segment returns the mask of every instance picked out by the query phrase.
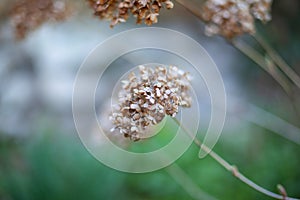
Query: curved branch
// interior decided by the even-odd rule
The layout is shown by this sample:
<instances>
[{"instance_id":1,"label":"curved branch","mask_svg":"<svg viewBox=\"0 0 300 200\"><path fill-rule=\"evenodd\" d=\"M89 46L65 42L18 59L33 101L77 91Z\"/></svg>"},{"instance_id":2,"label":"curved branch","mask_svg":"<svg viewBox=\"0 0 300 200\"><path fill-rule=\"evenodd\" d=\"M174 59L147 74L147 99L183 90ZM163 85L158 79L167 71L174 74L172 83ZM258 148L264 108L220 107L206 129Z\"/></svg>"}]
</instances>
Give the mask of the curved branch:
<instances>
[{"instance_id":1,"label":"curved branch","mask_svg":"<svg viewBox=\"0 0 300 200\"><path fill-rule=\"evenodd\" d=\"M281 74L270 60L268 60L260 54L254 49L245 43L241 41L236 40L232 40L231 43L233 46L249 58L253 61L268 73L275 79L288 95L289 96L291 96L292 92L291 93L291 88L289 84L289 80L285 79L287 78Z\"/></svg>"},{"instance_id":2,"label":"curved branch","mask_svg":"<svg viewBox=\"0 0 300 200\"><path fill-rule=\"evenodd\" d=\"M258 33L252 35L255 39L265 50L270 57L277 65L287 76L299 89L300 87L300 78L298 74L290 67L276 51L266 42L264 40Z\"/></svg>"},{"instance_id":3,"label":"curved branch","mask_svg":"<svg viewBox=\"0 0 300 200\"><path fill-rule=\"evenodd\" d=\"M261 193L266 195L275 199L294 200L300 200L300 199L289 197L284 194L278 194L270 191L258 185L241 173L239 172L236 166L230 164L220 156L211 149L205 145L201 143L201 141L196 138L193 137L193 134L190 133L176 118L172 118L176 123L178 126L182 128L184 132L185 132L192 138L193 138L194 142L197 146L201 148L207 153L217 162L222 166L228 171L229 171L238 179L250 187Z\"/></svg>"}]
</instances>

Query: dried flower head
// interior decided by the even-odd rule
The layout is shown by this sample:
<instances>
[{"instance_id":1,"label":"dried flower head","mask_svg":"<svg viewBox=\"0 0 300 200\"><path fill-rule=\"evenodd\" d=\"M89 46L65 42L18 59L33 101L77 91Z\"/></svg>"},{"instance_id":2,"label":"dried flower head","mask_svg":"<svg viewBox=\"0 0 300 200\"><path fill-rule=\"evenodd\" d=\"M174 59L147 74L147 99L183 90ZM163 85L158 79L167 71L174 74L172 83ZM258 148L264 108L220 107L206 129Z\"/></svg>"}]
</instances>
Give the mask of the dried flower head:
<instances>
[{"instance_id":1,"label":"dried flower head","mask_svg":"<svg viewBox=\"0 0 300 200\"><path fill-rule=\"evenodd\" d=\"M202 16L204 21L207 22L206 29L207 35L212 35L219 34L223 36L228 39L247 33L253 34L255 31L254 18L258 19L264 22L271 20L270 11L272 0L209 0L205 2L202 11Z\"/></svg>"},{"instance_id":2,"label":"dried flower head","mask_svg":"<svg viewBox=\"0 0 300 200\"><path fill-rule=\"evenodd\" d=\"M118 129L120 133L134 141L139 140L141 135L145 129L162 121L166 115L173 117L175 117L178 112L179 106L186 107L191 107L191 98L189 93L190 87L190 81L188 73L181 70L174 66L170 66L168 69L164 67L157 67L153 69L149 67L141 66L139 68L139 76L132 72L128 77L128 79L122 81L122 88L118 95L118 105L116 105L110 118L114 124L114 128L112 130Z\"/></svg>"},{"instance_id":3,"label":"dried flower head","mask_svg":"<svg viewBox=\"0 0 300 200\"><path fill-rule=\"evenodd\" d=\"M106 19L111 20L111 27L112 27L121 22L126 22L129 17L130 12L136 19L136 23L140 24L143 22L148 25L152 25L153 23L157 23L158 19L157 18L162 7L169 9L173 8L173 4L171 0L88 0L91 6L94 10L94 14L102 19Z\"/></svg>"},{"instance_id":4,"label":"dried flower head","mask_svg":"<svg viewBox=\"0 0 300 200\"><path fill-rule=\"evenodd\" d=\"M31 31L35 29L44 23L50 20L64 20L69 13L69 11L66 6L65 1L61 0L18 0L13 7L11 12L11 16L12 22L15 32L16 38L23 39L29 31Z\"/></svg>"}]
</instances>

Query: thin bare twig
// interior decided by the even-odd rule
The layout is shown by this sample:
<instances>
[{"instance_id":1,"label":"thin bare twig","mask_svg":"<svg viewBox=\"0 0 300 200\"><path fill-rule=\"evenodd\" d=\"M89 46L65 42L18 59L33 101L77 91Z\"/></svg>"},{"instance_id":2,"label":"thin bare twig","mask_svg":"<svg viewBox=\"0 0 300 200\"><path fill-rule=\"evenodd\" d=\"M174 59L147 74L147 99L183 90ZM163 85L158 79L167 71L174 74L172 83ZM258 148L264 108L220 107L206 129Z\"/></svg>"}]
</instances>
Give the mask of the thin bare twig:
<instances>
[{"instance_id":1,"label":"thin bare twig","mask_svg":"<svg viewBox=\"0 0 300 200\"><path fill-rule=\"evenodd\" d=\"M245 55L252 60L263 69L273 77L280 85L289 96L291 96L291 89L289 83L289 82L276 68L271 61L267 59L256 51L256 50L251 47L245 43L240 40L232 40L232 45Z\"/></svg>"},{"instance_id":2,"label":"thin bare twig","mask_svg":"<svg viewBox=\"0 0 300 200\"><path fill-rule=\"evenodd\" d=\"M271 62L267 63L265 59L265 57L260 54L254 49L247 45L247 44L240 41L233 40L232 42L231 40L231 44L261 67L273 77L280 85L289 96L291 96L291 89L288 83L288 80L273 66L269 64L273 64ZM176 0L176 2L183 6L186 9L195 16L201 20L202 20L202 16L199 11L199 8L191 3L191 2L184 0Z\"/></svg>"},{"instance_id":3,"label":"thin bare twig","mask_svg":"<svg viewBox=\"0 0 300 200\"><path fill-rule=\"evenodd\" d=\"M174 0L186 9L192 14L198 18L202 20L202 16L199 11L199 8L196 6L192 4L191 3L189 0L188 1L184 0Z\"/></svg>"},{"instance_id":4,"label":"thin bare twig","mask_svg":"<svg viewBox=\"0 0 300 200\"><path fill-rule=\"evenodd\" d=\"M300 87L300 78L298 74L290 67L276 51L258 34L260 33L257 33L252 35L255 39L265 50L270 57L276 64L286 75L299 89Z\"/></svg>"},{"instance_id":5,"label":"thin bare twig","mask_svg":"<svg viewBox=\"0 0 300 200\"><path fill-rule=\"evenodd\" d=\"M272 76L277 82L283 88L291 102L291 103L298 118L300 118L300 113L296 103L296 97L294 92L293 94L292 88L290 84L290 81L281 72L275 65L273 61L263 56L259 53L253 48L240 40L232 40L232 45L249 58L255 62L259 66Z\"/></svg>"},{"instance_id":6,"label":"thin bare twig","mask_svg":"<svg viewBox=\"0 0 300 200\"><path fill-rule=\"evenodd\" d=\"M229 171L238 179L250 187L261 193L266 195L275 199L295 200L300 200L296 198L288 197L282 194L277 194L270 191L258 185L248 178L238 171L237 167L233 165L230 164L220 156L211 149L204 144L190 133L176 118L172 118L177 124L177 125L185 131L189 136L193 138L194 142L197 146L201 148L207 153L217 162L222 166L228 171Z\"/></svg>"},{"instance_id":7,"label":"thin bare twig","mask_svg":"<svg viewBox=\"0 0 300 200\"><path fill-rule=\"evenodd\" d=\"M285 120L257 106L250 103L245 103L245 105L242 105L248 108L246 112L242 113L241 117L245 120L255 124L264 128L272 131L272 132L277 134L284 138L285 138L294 143L298 145L300 145L300 129L294 125L293 125Z\"/></svg>"}]
</instances>

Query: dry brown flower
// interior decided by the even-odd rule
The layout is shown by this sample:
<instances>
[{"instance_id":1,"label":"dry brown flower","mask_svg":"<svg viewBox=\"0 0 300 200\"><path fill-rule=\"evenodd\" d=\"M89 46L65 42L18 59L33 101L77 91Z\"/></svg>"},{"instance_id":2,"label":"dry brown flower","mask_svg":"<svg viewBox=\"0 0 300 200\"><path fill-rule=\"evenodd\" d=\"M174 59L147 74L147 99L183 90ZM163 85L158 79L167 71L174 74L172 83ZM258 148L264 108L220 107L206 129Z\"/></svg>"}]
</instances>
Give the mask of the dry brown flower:
<instances>
[{"instance_id":1,"label":"dry brown flower","mask_svg":"<svg viewBox=\"0 0 300 200\"><path fill-rule=\"evenodd\" d=\"M271 16L269 12L271 7L272 0L207 0L202 9L202 16L204 21L207 22L206 29L207 35L213 35L218 34L223 36L228 39L231 39L242 34L247 33L251 34L255 33L254 18L258 19L264 22L271 20Z\"/></svg>"},{"instance_id":2,"label":"dry brown flower","mask_svg":"<svg viewBox=\"0 0 300 200\"><path fill-rule=\"evenodd\" d=\"M26 36L28 32L33 30L37 28L45 22L52 20L64 20L69 13L69 11L64 0L17 0L14 5L11 12L11 19L12 23L15 33L17 39L22 39Z\"/></svg>"},{"instance_id":3,"label":"dry brown flower","mask_svg":"<svg viewBox=\"0 0 300 200\"><path fill-rule=\"evenodd\" d=\"M148 25L152 25L153 23L157 23L158 19L157 18L162 7L169 9L173 8L173 4L171 0L88 0L89 4L94 10L94 14L102 19L106 19L111 20L111 27L112 27L121 22L126 22L130 14L137 18L135 22L139 24L143 22Z\"/></svg>"},{"instance_id":4,"label":"dry brown flower","mask_svg":"<svg viewBox=\"0 0 300 200\"><path fill-rule=\"evenodd\" d=\"M114 109L110 118L114 125L113 131L117 129L121 132L120 133L134 141L139 140L141 135L149 126L157 124L163 120L166 115L173 117L175 117L178 112L179 106L186 107L191 107L191 98L189 93L190 87L190 83L189 74L181 70L174 66L170 66L168 69L164 67L157 67L154 69L149 67L141 66L139 68L139 76L132 72L128 77L128 79L122 81L122 88L118 95L118 105L115 105Z\"/></svg>"}]
</instances>

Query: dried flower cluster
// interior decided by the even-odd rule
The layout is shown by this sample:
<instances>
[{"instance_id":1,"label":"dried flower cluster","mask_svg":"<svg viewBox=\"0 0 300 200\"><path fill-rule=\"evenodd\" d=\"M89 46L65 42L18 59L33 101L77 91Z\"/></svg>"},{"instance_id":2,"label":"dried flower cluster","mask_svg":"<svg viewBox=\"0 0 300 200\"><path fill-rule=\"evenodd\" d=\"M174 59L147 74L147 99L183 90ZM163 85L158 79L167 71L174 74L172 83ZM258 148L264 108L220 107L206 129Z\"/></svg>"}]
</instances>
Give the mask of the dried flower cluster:
<instances>
[{"instance_id":1,"label":"dried flower cluster","mask_svg":"<svg viewBox=\"0 0 300 200\"><path fill-rule=\"evenodd\" d=\"M16 38L21 39L25 37L28 32L35 29L44 23L50 20L61 20L65 19L69 12L64 1L62 0L18 0L13 7L11 13L11 17L16 36Z\"/></svg>"},{"instance_id":2,"label":"dried flower cluster","mask_svg":"<svg viewBox=\"0 0 300 200\"><path fill-rule=\"evenodd\" d=\"M153 23L157 23L160 10L163 7L169 9L173 8L173 4L171 0L88 0L91 6L95 12L94 14L102 19L106 19L111 20L111 27L112 27L121 22L126 22L128 18L130 13L136 18L136 23L140 24L143 22L148 25L152 25Z\"/></svg>"},{"instance_id":3,"label":"dried flower cluster","mask_svg":"<svg viewBox=\"0 0 300 200\"><path fill-rule=\"evenodd\" d=\"M203 20L207 22L206 29L206 34L211 35L219 34L223 36L228 39L230 39L245 33L253 34L255 32L254 19L258 19L264 22L270 21L271 19L270 11L272 2L272 0L208 0L204 5L202 10L202 14Z\"/></svg>"},{"instance_id":4,"label":"dried flower cluster","mask_svg":"<svg viewBox=\"0 0 300 200\"><path fill-rule=\"evenodd\" d=\"M153 69L149 67L141 66L139 68L140 77L132 72L127 79L122 81L122 88L119 93L118 105L116 105L112 114L110 117L114 125L113 131L117 128L120 132L120 133L134 141L139 140L141 135L150 125L154 125L162 121L165 116L168 115L174 117L178 112L179 106L186 107L191 107L191 98L189 93L190 87L190 81L188 73L184 72L176 67L170 66L168 69L164 67L157 67Z\"/></svg>"}]
</instances>

